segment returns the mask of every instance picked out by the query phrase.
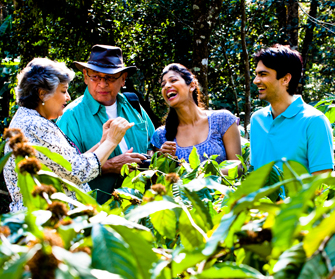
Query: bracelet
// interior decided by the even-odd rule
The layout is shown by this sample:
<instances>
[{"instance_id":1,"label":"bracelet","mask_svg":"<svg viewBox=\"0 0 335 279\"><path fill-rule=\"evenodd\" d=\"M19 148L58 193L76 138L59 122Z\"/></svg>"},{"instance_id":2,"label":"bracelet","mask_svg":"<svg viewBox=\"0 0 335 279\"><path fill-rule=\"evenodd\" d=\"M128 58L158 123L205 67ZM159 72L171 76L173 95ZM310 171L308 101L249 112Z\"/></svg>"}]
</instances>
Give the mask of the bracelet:
<instances>
[{"instance_id":1,"label":"bracelet","mask_svg":"<svg viewBox=\"0 0 335 279\"><path fill-rule=\"evenodd\" d=\"M99 159L95 153L93 152L94 155L97 160L98 164L99 172L99 176L101 176L102 172L101 164Z\"/></svg>"}]
</instances>

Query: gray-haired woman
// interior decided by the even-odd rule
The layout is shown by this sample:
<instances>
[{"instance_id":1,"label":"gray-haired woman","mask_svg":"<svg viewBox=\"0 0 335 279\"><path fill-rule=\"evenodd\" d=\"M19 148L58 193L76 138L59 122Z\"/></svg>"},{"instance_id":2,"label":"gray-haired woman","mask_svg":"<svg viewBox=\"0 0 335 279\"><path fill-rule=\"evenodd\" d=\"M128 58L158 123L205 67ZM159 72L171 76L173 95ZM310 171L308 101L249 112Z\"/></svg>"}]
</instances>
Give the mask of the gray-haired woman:
<instances>
[{"instance_id":1,"label":"gray-haired woman","mask_svg":"<svg viewBox=\"0 0 335 279\"><path fill-rule=\"evenodd\" d=\"M101 170L101 166L105 163L108 157L119 143L128 129L134 125L121 117L105 122L101 140L92 149L82 155L69 138L65 136L55 123L49 120L55 119L63 114L63 110L70 97L67 90L69 83L74 77L74 72L66 67L65 63L53 61L46 58L35 58L26 66L18 76L18 85L16 90L19 107L10 124L9 128L20 128L31 144L47 147L51 151L59 154L69 161L72 166L72 171L70 172L41 153L37 152L37 158L59 176L78 185L82 189L87 192L91 190L87 182L98 176ZM15 163L13 155L8 161L4 169L4 176L8 190L12 199L10 206L11 213L25 208L22 201L22 195L17 184L17 175L15 171ZM73 198L75 194L65 189L67 194ZM6 145L5 153L10 151L10 147Z\"/></svg>"}]
</instances>

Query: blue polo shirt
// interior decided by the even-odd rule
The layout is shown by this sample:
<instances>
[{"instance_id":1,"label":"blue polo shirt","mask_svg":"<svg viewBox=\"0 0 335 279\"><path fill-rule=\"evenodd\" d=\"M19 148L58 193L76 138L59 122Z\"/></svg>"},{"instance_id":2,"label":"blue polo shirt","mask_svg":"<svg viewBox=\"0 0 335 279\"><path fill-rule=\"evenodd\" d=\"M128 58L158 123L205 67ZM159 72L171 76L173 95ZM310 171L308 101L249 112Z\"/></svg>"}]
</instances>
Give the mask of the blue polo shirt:
<instances>
[{"instance_id":1,"label":"blue polo shirt","mask_svg":"<svg viewBox=\"0 0 335 279\"><path fill-rule=\"evenodd\" d=\"M268 106L255 112L251 118L250 135L251 157L251 165L256 169L270 162L279 160L285 157L288 160L294 160L304 165L310 173L322 170L334 168L333 141L332 130L329 121L325 115L313 107L305 103L300 96L293 96L296 98L289 107L280 115L273 119L271 106ZM282 163L276 163L278 167L282 168Z\"/></svg>"},{"instance_id":2,"label":"blue polo shirt","mask_svg":"<svg viewBox=\"0 0 335 279\"><path fill-rule=\"evenodd\" d=\"M87 151L100 141L102 134L102 126L108 119L105 106L101 104L94 99L86 88L84 95L70 103L66 108L63 115L57 120L57 124L61 129L76 145L82 153ZM124 118L129 122L133 122L136 124L128 130L124 137L128 148L133 147L133 153L147 153L151 148L150 140L155 130L154 125L145 111L141 108L142 117L137 110L133 108L126 98L121 94L117 94L117 115ZM89 182L91 189L99 189L110 194L116 188L120 175L116 174L108 174L100 176ZM105 203L111 196L98 192L97 199L99 203ZM109 157L109 159L122 154L121 149L118 145Z\"/></svg>"}]
</instances>

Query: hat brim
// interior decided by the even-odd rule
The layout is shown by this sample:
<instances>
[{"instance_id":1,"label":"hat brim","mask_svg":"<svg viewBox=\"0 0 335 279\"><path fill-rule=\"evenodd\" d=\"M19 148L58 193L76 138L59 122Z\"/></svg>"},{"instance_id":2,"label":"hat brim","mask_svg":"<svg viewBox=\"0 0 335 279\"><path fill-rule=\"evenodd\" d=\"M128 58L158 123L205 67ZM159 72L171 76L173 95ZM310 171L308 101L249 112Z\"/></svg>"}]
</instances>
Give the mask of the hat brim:
<instances>
[{"instance_id":1,"label":"hat brim","mask_svg":"<svg viewBox=\"0 0 335 279\"><path fill-rule=\"evenodd\" d=\"M137 70L137 67L135 66L131 66L119 68L112 68L100 67L95 65L82 62L80 62L74 61L75 66L81 71L85 68L86 68L99 72L106 74L116 74L123 71L128 72L128 77L133 75Z\"/></svg>"}]
</instances>

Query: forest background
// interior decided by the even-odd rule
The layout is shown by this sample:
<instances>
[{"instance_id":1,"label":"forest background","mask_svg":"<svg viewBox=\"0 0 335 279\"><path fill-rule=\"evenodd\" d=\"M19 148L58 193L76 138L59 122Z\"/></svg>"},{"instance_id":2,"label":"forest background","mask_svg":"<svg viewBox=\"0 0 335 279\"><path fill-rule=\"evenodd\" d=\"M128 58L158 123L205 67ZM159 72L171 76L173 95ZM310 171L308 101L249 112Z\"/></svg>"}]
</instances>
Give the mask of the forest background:
<instances>
[{"instance_id":1,"label":"forest background","mask_svg":"<svg viewBox=\"0 0 335 279\"><path fill-rule=\"evenodd\" d=\"M64 62L76 71L73 61L87 61L93 44L105 44L119 46L123 51L124 61L127 66L136 65L139 70L129 81L127 90L133 87L142 97L142 105L148 112L156 127L160 125L167 108L161 96L159 78L164 66L175 61L191 69L197 76L202 87L205 105L211 109L227 109L239 116L244 127L248 126L252 112L267 104L257 99L257 88L252 83L255 66L252 56L258 49L277 43L286 44L301 52L304 64L303 73L299 86L299 92L307 103L313 104L325 97L335 98L335 82L332 74L335 69L335 50L334 46L335 22L335 1L315 0L304 1L288 0L230 0L128 0L107 1L101 0L56 0L52 1L40 0L0 0L0 74L0 131L7 127L16 109L14 88L18 71L24 67L33 57L46 57ZM70 86L69 91L73 100L82 94L85 88L81 73L77 72L76 77ZM0 191L6 191L3 184Z\"/></svg>"}]
</instances>

